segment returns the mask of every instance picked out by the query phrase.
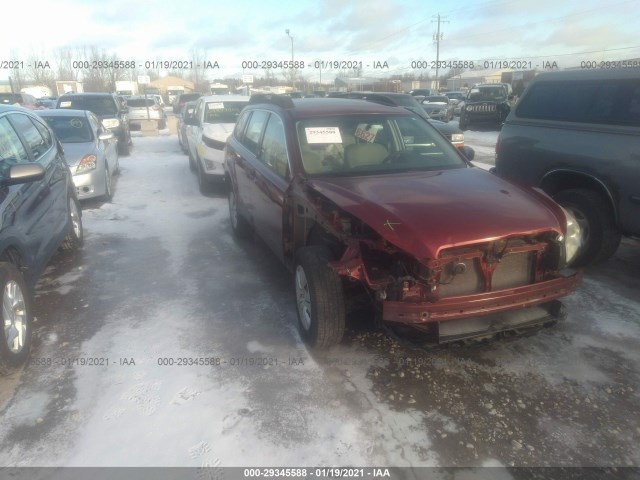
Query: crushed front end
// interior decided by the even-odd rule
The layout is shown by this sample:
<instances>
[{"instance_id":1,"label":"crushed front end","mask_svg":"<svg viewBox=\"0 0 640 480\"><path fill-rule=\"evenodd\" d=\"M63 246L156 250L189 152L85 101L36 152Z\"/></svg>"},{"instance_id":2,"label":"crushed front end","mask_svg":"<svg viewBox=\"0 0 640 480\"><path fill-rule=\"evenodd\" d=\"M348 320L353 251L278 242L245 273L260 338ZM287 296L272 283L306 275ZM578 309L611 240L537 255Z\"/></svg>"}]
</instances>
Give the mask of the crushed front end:
<instances>
[{"instance_id":1,"label":"crushed front end","mask_svg":"<svg viewBox=\"0 0 640 480\"><path fill-rule=\"evenodd\" d=\"M564 262L562 238L554 230L542 234L516 236L459 247L443 249L435 259L415 259L381 239L377 242L350 242L340 261L331 264L338 274L364 282L375 294L375 298L381 305L383 321L392 324L402 324L437 333L440 343L548 323L561 318L564 313L557 299L570 294L577 286L581 274L570 269L558 269Z\"/></svg>"}]
</instances>

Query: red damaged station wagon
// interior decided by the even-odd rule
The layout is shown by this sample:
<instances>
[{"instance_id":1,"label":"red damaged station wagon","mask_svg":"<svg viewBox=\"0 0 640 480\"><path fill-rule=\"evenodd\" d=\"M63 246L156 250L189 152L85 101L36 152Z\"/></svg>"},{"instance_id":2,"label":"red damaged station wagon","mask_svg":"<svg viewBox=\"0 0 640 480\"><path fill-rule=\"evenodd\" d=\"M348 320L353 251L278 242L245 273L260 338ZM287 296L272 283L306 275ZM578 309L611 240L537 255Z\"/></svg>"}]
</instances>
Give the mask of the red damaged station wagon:
<instances>
[{"instance_id":1,"label":"red damaged station wagon","mask_svg":"<svg viewBox=\"0 0 640 480\"><path fill-rule=\"evenodd\" d=\"M512 183L474 166L429 123L405 109L356 100L334 99L292 99L275 95L255 95L241 114L226 145L225 165L229 189L229 207L233 233L240 237L254 230L293 273L301 337L312 347L325 348L342 341L348 305L358 304L353 298L363 297L374 303L385 324L411 326L432 334L439 343L553 322L564 315L559 299L576 289L580 274L567 267L579 247L580 231L575 219L541 191Z\"/></svg>"}]
</instances>

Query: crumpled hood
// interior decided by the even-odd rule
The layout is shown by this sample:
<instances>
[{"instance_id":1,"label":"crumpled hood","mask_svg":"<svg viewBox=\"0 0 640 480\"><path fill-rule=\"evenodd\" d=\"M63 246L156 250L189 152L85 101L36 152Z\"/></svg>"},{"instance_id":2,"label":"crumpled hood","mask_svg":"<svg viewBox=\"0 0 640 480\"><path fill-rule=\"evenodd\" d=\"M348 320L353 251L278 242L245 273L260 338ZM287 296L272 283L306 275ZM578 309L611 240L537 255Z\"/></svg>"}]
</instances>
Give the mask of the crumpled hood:
<instances>
[{"instance_id":1,"label":"crumpled hood","mask_svg":"<svg viewBox=\"0 0 640 480\"><path fill-rule=\"evenodd\" d=\"M227 123L211 124L205 123L203 126L203 135L208 138L222 142L226 142L227 139L232 132L235 126L235 123Z\"/></svg>"},{"instance_id":2,"label":"crumpled hood","mask_svg":"<svg viewBox=\"0 0 640 480\"><path fill-rule=\"evenodd\" d=\"M551 230L564 233L564 217L560 208L545 195L527 187L520 187L485 171L475 168L461 168L434 172L416 172L352 177L314 178L309 181L309 186L349 213L361 220L388 241L419 259L424 260L437 257L441 249L488 241L515 234L532 234Z\"/></svg>"}]
</instances>

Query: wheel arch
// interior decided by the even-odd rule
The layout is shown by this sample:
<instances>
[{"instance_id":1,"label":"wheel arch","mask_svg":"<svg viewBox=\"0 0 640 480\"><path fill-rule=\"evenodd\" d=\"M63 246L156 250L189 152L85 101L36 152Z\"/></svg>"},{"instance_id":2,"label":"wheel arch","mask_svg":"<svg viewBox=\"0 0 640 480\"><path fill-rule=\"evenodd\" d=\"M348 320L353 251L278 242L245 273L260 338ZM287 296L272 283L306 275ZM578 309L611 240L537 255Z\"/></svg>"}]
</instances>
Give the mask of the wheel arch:
<instances>
[{"instance_id":1,"label":"wheel arch","mask_svg":"<svg viewBox=\"0 0 640 480\"><path fill-rule=\"evenodd\" d=\"M592 190L597 192L606 200L614 215L615 224L618 224L618 212L616 206L616 202L612 193L605 183L595 176L582 172L575 171L567 169L556 169L545 174L541 180L539 186L549 195L553 197L561 191L571 189L579 189L579 188Z\"/></svg>"}]
</instances>

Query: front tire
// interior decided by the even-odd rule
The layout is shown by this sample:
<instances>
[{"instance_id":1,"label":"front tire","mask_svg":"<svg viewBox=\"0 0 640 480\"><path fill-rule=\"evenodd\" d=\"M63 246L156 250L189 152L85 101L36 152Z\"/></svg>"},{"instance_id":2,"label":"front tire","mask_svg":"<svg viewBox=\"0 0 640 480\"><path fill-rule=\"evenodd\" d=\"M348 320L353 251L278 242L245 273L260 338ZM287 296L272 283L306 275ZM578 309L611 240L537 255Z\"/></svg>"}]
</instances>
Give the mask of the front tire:
<instances>
[{"instance_id":1,"label":"front tire","mask_svg":"<svg viewBox=\"0 0 640 480\"><path fill-rule=\"evenodd\" d=\"M587 189L568 189L560 192L554 196L555 201L568 210L574 215L581 229L582 244L576 257L570 265L575 266L582 266L599 263L611 257L617 249L621 240L621 234L614 223L614 212L604 197L595 191Z\"/></svg>"},{"instance_id":2,"label":"front tire","mask_svg":"<svg viewBox=\"0 0 640 480\"><path fill-rule=\"evenodd\" d=\"M346 320L344 294L342 282L339 276L328 264L331 260L330 252L325 246L311 246L302 248L297 252L294 276L300 335L310 347L318 349L326 349L339 343L343 338Z\"/></svg>"},{"instance_id":3,"label":"front tire","mask_svg":"<svg viewBox=\"0 0 640 480\"><path fill-rule=\"evenodd\" d=\"M212 186L211 182L207 179L199 158L196 158L196 163L198 182L199 189L200 193L205 194L212 192Z\"/></svg>"},{"instance_id":4,"label":"front tire","mask_svg":"<svg viewBox=\"0 0 640 480\"><path fill-rule=\"evenodd\" d=\"M83 228L79 203L75 198L69 196L68 201L69 214L70 230L67 234L62 244L63 250L74 251L80 248L83 244L84 237L83 234Z\"/></svg>"},{"instance_id":5,"label":"front tire","mask_svg":"<svg viewBox=\"0 0 640 480\"><path fill-rule=\"evenodd\" d=\"M107 202L111 202L112 198L112 181L111 174L107 166L105 166L105 193L103 196L103 201Z\"/></svg>"},{"instance_id":6,"label":"front tire","mask_svg":"<svg viewBox=\"0 0 640 480\"><path fill-rule=\"evenodd\" d=\"M22 364L28 357L31 345L32 329L32 315L29 297L23 276L16 266L8 262L0 262L0 287L2 287L2 321L0 331L0 371L12 369Z\"/></svg>"},{"instance_id":7,"label":"front tire","mask_svg":"<svg viewBox=\"0 0 640 480\"><path fill-rule=\"evenodd\" d=\"M130 155L130 135L128 140L126 134L119 140L118 145L119 154L122 155L126 156Z\"/></svg>"}]
</instances>

